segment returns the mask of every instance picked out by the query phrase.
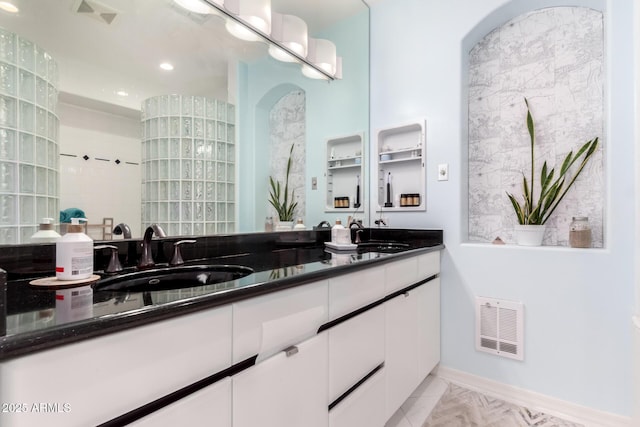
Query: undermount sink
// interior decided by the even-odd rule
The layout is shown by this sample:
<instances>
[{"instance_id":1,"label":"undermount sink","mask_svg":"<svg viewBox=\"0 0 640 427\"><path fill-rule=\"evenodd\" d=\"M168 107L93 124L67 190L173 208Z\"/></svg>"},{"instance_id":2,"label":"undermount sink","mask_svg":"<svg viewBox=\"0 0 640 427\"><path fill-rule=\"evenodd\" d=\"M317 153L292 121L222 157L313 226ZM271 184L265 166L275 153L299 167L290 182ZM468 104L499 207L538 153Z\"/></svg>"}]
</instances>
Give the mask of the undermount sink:
<instances>
[{"instance_id":1,"label":"undermount sink","mask_svg":"<svg viewBox=\"0 0 640 427\"><path fill-rule=\"evenodd\" d=\"M178 289L209 285L230 281L241 278L253 273L253 269L248 267L231 265L196 265L192 266L185 266L156 268L117 275L100 279L93 288L98 291L126 291L135 292L156 291Z\"/></svg>"},{"instance_id":2,"label":"undermount sink","mask_svg":"<svg viewBox=\"0 0 640 427\"><path fill-rule=\"evenodd\" d=\"M358 249L362 249L368 251L386 252L390 252L408 249L410 245L406 243L387 241L368 241L364 242L358 243Z\"/></svg>"}]
</instances>

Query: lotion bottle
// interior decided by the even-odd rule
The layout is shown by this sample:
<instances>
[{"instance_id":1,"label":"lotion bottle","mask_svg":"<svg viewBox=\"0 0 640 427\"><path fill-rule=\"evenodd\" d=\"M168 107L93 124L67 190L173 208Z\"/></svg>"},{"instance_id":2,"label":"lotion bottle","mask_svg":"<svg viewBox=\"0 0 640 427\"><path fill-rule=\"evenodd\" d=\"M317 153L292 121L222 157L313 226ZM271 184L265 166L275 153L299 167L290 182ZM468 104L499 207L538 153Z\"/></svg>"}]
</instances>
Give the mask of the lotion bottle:
<instances>
[{"instance_id":1,"label":"lotion bottle","mask_svg":"<svg viewBox=\"0 0 640 427\"><path fill-rule=\"evenodd\" d=\"M53 218L43 218L39 226L39 230L34 234L30 238L31 242L36 243L53 243L57 241L61 236L54 230Z\"/></svg>"},{"instance_id":2,"label":"lotion bottle","mask_svg":"<svg viewBox=\"0 0 640 427\"><path fill-rule=\"evenodd\" d=\"M59 280L77 280L89 278L93 272L93 241L90 237L83 233L83 228L79 221L88 221L83 218L72 218L66 234L59 239L56 243L56 278Z\"/></svg>"},{"instance_id":3,"label":"lotion bottle","mask_svg":"<svg viewBox=\"0 0 640 427\"><path fill-rule=\"evenodd\" d=\"M336 219L335 225L332 227L331 234L331 242L339 245L343 245L351 243L350 240L350 230L345 228L342 224L340 219Z\"/></svg>"}]
</instances>

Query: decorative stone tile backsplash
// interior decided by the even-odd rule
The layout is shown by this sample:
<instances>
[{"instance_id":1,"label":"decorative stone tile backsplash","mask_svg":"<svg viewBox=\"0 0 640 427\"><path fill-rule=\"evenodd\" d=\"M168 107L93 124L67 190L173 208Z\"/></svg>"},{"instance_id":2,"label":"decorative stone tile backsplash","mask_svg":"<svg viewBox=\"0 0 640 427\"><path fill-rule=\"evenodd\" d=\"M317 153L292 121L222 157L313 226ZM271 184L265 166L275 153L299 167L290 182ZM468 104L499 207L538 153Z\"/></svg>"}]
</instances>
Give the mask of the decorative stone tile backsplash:
<instances>
[{"instance_id":1,"label":"decorative stone tile backsplash","mask_svg":"<svg viewBox=\"0 0 640 427\"><path fill-rule=\"evenodd\" d=\"M498 236L509 243L515 242L513 229L517 221L506 192L522 195L522 173L530 174L530 142L527 130L525 96L529 101L536 128L536 195L538 194L540 171L545 159L550 167L559 167L567 153L595 137L600 137L600 147L548 222L543 245L568 246L569 225L573 216L589 216L593 238L593 247L603 247L604 188L603 149L606 145L604 119L604 55L603 16L601 12L581 7L557 7L537 10L517 17L486 35L469 53L469 151L469 241L490 242Z\"/></svg>"},{"instance_id":2,"label":"decorative stone tile backsplash","mask_svg":"<svg viewBox=\"0 0 640 427\"><path fill-rule=\"evenodd\" d=\"M292 166L289 179L289 188L294 190L295 199L298 203L294 218L305 218L305 164L306 110L305 93L300 90L295 90L282 97L273 107L270 113L270 176L284 184L289 153L292 144L295 144ZM274 209L270 207L271 214L277 221L277 215Z\"/></svg>"}]
</instances>

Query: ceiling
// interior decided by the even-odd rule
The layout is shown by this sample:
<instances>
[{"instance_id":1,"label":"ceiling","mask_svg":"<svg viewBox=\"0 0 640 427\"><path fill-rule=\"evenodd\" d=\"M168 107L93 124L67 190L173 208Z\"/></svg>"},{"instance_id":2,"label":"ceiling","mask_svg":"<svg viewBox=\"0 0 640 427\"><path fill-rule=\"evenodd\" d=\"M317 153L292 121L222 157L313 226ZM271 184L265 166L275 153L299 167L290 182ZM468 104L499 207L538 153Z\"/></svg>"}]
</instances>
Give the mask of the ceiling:
<instances>
[{"instance_id":1,"label":"ceiling","mask_svg":"<svg viewBox=\"0 0 640 427\"><path fill-rule=\"evenodd\" d=\"M60 71L59 90L137 109L142 99L155 94L167 92L208 95L226 99L228 63L230 59L249 61L266 53L264 44L239 41L225 31L222 19L211 15L203 16L187 12L170 0L14 0L20 10L19 14L0 13L0 26L29 39L44 49L57 61ZM272 0L272 11L300 16L307 22L310 35L315 34L334 23L365 9L364 3L360 0ZM158 68L161 61L171 61L176 67L169 73ZM130 94L125 98L114 95L117 90L123 90Z\"/></svg>"}]
</instances>

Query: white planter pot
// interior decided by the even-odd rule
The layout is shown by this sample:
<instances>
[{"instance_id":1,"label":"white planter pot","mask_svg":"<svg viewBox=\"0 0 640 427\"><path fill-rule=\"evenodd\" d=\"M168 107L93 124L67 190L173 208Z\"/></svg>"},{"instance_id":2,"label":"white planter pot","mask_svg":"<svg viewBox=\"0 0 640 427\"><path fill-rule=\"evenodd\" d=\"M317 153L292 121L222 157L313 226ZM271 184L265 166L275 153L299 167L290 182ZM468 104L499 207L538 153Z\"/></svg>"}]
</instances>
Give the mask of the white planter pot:
<instances>
[{"instance_id":1,"label":"white planter pot","mask_svg":"<svg viewBox=\"0 0 640 427\"><path fill-rule=\"evenodd\" d=\"M541 246L544 237L545 229L545 225L516 225L515 228L516 241L518 245L527 246Z\"/></svg>"},{"instance_id":2,"label":"white planter pot","mask_svg":"<svg viewBox=\"0 0 640 427\"><path fill-rule=\"evenodd\" d=\"M274 231L291 231L293 228L293 221L279 221L276 227L276 230Z\"/></svg>"}]
</instances>

